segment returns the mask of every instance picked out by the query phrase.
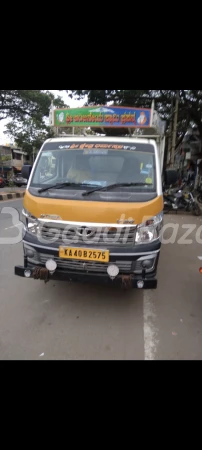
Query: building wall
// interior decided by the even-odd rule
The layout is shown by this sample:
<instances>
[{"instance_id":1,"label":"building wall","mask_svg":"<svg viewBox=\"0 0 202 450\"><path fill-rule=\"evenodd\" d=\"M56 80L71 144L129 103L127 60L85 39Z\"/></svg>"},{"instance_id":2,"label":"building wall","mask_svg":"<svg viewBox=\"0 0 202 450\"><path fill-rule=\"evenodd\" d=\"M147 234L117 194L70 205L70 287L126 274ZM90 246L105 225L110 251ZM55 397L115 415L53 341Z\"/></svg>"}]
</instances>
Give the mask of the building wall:
<instances>
[{"instance_id":1,"label":"building wall","mask_svg":"<svg viewBox=\"0 0 202 450\"><path fill-rule=\"evenodd\" d=\"M25 162L29 162L29 158L27 154L23 152L19 149L5 146L0 146L0 161L1 171L1 173L4 167L5 167L4 171L13 170L14 172L21 171L23 166ZM7 156L6 161L2 160L5 158L1 158L3 155L3 157ZM8 159L9 155L11 157Z\"/></svg>"},{"instance_id":2,"label":"building wall","mask_svg":"<svg viewBox=\"0 0 202 450\"><path fill-rule=\"evenodd\" d=\"M2 146L0 146L0 155L7 156L12 155L12 152L10 147Z\"/></svg>"}]
</instances>

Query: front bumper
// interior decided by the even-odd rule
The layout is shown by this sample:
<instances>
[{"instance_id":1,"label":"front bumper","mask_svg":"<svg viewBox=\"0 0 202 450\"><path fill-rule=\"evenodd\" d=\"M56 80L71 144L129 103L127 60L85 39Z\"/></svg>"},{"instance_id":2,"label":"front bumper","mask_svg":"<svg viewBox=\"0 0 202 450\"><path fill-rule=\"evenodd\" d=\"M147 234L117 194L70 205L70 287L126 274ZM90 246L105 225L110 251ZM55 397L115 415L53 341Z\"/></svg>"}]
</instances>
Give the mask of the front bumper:
<instances>
[{"instance_id":1,"label":"front bumper","mask_svg":"<svg viewBox=\"0 0 202 450\"><path fill-rule=\"evenodd\" d=\"M156 241L153 245L145 246L138 246L134 249L120 249L114 249L110 251L110 260L109 264L85 264L80 261L64 261L59 258L59 248L42 246L35 243L31 243L26 240L24 243L24 266L15 266L15 275L22 277L44 280L44 281L55 280L75 282L104 284L115 285L131 288L136 288L140 289L139 285L143 285L143 289L157 289L157 281L156 276L159 258L161 244ZM110 263L119 266L119 274L113 281L108 274L107 268ZM54 274L50 274L45 267L47 259L54 259L57 264L57 268ZM143 269L141 260L146 260L150 258L153 262L152 270L147 270ZM36 256L32 258L28 257L28 252L33 251ZM30 271L27 274L26 270Z\"/></svg>"},{"instance_id":2,"label":"front bumper","mask_svg":"<svg viewBox=\"0 0 202 450\"><path fill-rule=\"evenodd\" d=\"M53 280L62 281L74 282L103 284L108 285L119 286L123 288L129 288L140 289L139 282L143 282L141 289L157 289L157 280L154 276L146 277L143 273L139 276L132 274L125 274L119 275L115 280L111 280L108 275L104 274L95 274L83 272L72 272L70 273L66 271L57 269L55 273L51 275L43 266L32 267L15 266L15 275L21 277L25 277L25 273L28 269L30 272L29 278L36 279L40 279L46 282Z\"/></svg>"}]
</instances>

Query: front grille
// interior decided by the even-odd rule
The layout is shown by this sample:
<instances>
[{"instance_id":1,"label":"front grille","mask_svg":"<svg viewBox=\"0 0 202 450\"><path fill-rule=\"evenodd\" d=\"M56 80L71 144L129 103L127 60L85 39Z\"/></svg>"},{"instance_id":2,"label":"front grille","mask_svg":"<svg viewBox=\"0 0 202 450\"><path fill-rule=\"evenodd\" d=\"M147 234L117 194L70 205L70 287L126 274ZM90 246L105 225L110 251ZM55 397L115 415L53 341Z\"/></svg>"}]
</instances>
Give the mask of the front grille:
<instances>
[{"instance_id":1,"label":"front grille","mask_svg":"<svg viewBox=\"0 0 202 450\"><path fill-rule=\"evenodd\" d=\"M48 259L53 258L57 264L57 265L59 269L63 269L75 271L80 271L104 273L107 273L108 264L104 264L93 262L86 262L75 260L65 260L52 256L44 254L40 254L40 259L41 263L45 265ZM117 261L113 264L115 264L119 267L120 273L130 273L132 270L132 262L130 261Z\"/></svg>"},{"instance_id":2,"label":"front grille","mask_svg":"<svg viewBox=\"0 0 202 450\"><path fill-rule=\"evenodd\" d=\"M110 229L93 227L87 228L88 227L68 226L66 228L52 227L48 225L44 225L41 227L39 239L41 237L44 243L53 242L57 243L59 245L80 245L85 246L91 245L104 248L106 247L108 248L118 246L123 246L130 247L134 245L135 241L136 231L136 227L125 228L125 227L119 229L113 228Z\"/></svg>"}]
</instances>

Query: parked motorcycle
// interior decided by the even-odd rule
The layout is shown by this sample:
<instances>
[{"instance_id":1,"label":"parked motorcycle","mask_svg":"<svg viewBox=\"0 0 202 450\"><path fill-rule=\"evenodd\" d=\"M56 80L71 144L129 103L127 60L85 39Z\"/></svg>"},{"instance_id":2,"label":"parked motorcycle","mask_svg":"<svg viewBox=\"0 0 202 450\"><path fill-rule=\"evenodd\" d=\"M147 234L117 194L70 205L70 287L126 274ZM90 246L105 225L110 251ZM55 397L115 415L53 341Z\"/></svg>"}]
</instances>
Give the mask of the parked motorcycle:
<instances>
[{"instance_id":1,"label":"parked motorcycle","mask_svg":"<svg viewBox=\"0 0 202 450\"><path fill-rule=\"evenodd\" d=\"M164 212L165 214L170 212L173 211L177 212L180 211L192 212L195 216L200 216L201 214L201 210L198 204L195 200L193 195L192 192L183 192L184 185L182 185L181 189L171 189L164 192Z\"/></svg>"},{"instance_id":2,"label":"parked motorcycle","mask_svg":"<svg viewBox=\"0 0 202 450\"><path fill-rule=\"evenodd\" d=\"M0 176L0 188L3 188L8 186L9 184L7 178L4 176Z\"/></svg>"},{"instance_id":3,"label":"parked motorcycle","mask_svg":"<svg viewBox=\"0 0 202 450\"><path fill-rule=\"evenodd\" d=\"M198 189L198 193L199 195L197 196L197 200L201 205L202 203L202 186Z\"/></svg>"},{"instance_id":4,"label":"parked motorcycle","mask_svg":"<svg viewBox=\"0 0 202 450\"><path fill-rule=\"evenodd\" d=\"M202 186L199 186L199 187L195 189L195 187L194 183L191 183L189 186L189 190L193 195L196 199L197 198L198 203L202 204Z\"/></svg>"}]
</instances>

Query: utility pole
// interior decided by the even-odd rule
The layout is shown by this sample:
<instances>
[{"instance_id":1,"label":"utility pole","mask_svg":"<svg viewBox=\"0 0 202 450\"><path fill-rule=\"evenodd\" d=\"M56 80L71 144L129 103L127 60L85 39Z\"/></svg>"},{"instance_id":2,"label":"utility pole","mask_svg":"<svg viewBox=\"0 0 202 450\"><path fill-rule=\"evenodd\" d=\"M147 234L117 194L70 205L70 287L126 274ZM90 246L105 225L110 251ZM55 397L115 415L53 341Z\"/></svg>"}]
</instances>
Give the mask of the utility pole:
<instances>
[{"instance_id":1,"label":"utility pole","mask_svg":"<svg viewBox=\"0 0 202 450\"><path fill-rule=\"evenodd\" d=\"M174 101L172 98L171 107L171 111L170 124L168 132L168 144L166 158L166 162L165 160L166 167L171 165L171 156L172 144L173 128L173 124L174 106Z\"/></svg>"},{"instance_id":2,"label":"utility pole","mask_svg":"<svg viewBox=\"0 0 202 450\"><path fill-rule=\"evenodd\" d=\"M177 135L178 115L179 111L180 91L180 90L177 90L176 97L175 107L174 116L173 133L172 145L171 158L171 165L172 169L174 166L175 158L175 154Z\"/></svg>"}]
</instances>

